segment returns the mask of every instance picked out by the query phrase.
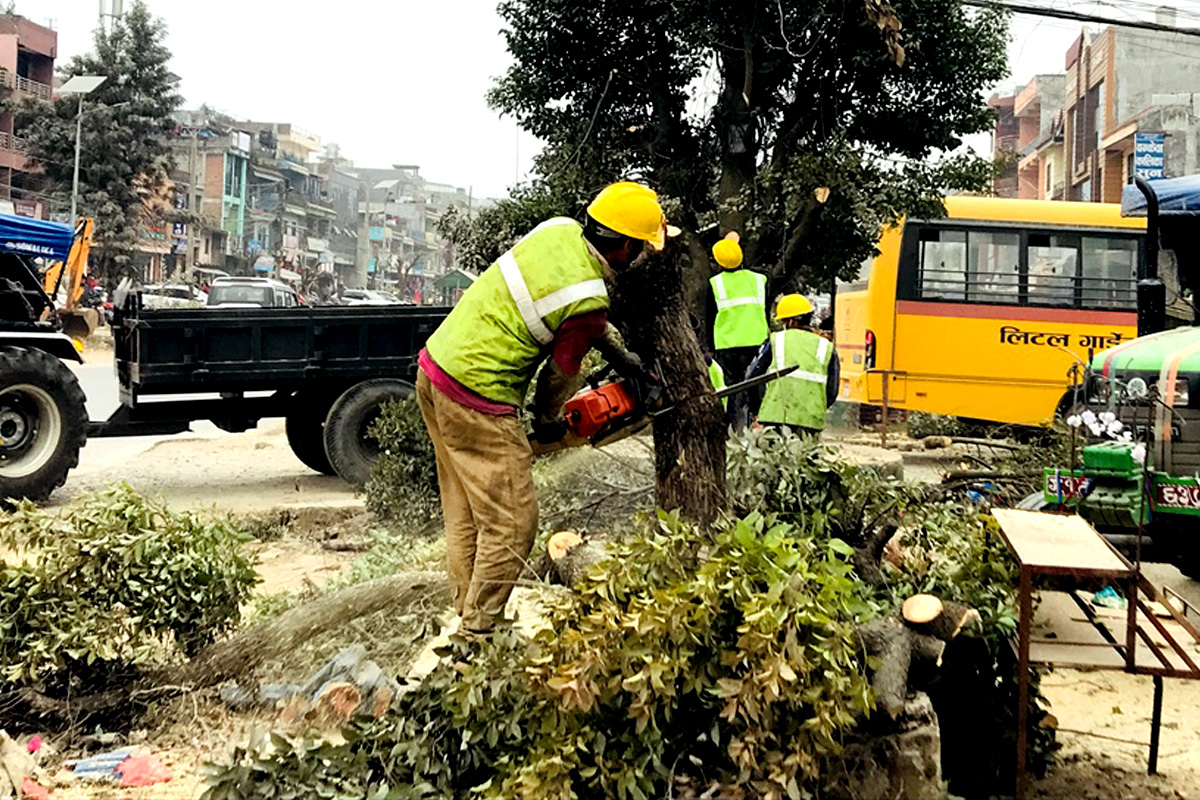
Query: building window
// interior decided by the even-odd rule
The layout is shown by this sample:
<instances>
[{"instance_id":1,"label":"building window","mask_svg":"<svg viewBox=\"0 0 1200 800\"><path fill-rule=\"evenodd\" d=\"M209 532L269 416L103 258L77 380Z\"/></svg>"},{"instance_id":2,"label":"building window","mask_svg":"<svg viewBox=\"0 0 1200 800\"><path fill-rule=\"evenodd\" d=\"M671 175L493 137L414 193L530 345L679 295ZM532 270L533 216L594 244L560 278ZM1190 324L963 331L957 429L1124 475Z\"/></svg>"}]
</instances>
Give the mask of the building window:
<instances>
[{"instance_id":1,"label":"building window","mask_svg":"<svg viewBox=\"0 0 1200 800\"><path fill-rule=\"evenodd\" d=\"M1046 162L1045 167L1045 196L1048 198L1053 196L1053 162Z\"/></svg>"}]
</instances>

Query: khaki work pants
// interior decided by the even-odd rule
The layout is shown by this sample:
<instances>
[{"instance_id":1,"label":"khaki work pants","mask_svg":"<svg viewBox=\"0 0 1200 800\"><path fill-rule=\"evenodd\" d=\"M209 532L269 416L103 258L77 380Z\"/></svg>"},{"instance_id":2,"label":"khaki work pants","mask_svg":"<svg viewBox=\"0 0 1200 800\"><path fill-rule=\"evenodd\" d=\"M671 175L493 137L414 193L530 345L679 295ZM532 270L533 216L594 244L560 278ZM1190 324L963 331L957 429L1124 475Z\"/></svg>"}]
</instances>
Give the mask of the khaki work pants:
<instances>
[{"instance_id":1,"label":"khaki work pants","mask_svg":"<svg viewBox=\"0 0 1200 800\"><path fill-rule=\"evenodd\" d=\"M435 450L446 537L448 570L455 609L462 618L462 627L471 631L488 631L502 616L514 584L525 568L537 528L537 501L532 472L532 452L524 429L516 417L487 415L459 405L434 387L424 372L419 372L416 385L419 406Z\"/></svg>"}]
</instances>

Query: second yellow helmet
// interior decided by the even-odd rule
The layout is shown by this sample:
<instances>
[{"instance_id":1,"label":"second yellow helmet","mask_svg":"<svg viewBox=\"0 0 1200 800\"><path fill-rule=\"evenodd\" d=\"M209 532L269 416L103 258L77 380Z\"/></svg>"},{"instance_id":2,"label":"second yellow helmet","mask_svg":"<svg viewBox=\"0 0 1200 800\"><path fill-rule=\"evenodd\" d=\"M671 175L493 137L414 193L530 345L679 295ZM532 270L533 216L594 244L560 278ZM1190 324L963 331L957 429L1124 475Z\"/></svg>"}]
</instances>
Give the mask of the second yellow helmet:
<instances>
[{"instance_id":1,"label":"second yellow helmet","mask_svg":"<svg viewBox=\"0 0 1200 800\"><path fill-rule=\"evenodd\" d=\"M712 249L713 257L723 269L731 270L740 267L743 262L743 253L739 243L739 235L735 232L731 232L715 244Z\"/></svg>"}]
</instances>

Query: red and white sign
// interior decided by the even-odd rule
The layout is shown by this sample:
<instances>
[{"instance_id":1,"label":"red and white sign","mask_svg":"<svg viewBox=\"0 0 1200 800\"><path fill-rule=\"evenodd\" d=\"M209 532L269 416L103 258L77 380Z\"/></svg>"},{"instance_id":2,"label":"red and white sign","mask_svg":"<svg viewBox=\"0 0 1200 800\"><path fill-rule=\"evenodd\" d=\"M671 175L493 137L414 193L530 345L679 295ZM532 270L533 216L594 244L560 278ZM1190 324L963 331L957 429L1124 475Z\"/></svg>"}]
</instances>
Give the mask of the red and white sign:
<instances>
[{"instance_id":1,"label":"red and white sign","mask_svg":"<svg viewBox=\"0 0 1200 800\"><path fill-rule=\"evenodd\" d=\"M1048 473L1045 477L1045 495L1068 499L1073 498L1081 493L1088 481L1087 477Z\"/></svg>"},{"instance_id":2,"label":"red and white sign","mask_svg":"<svg viewBox=\"0 0 1200 800\"><path fill-rule=\"evenodd\" d=\"M1200 485L1159 484L1157 488L1156 505L1173 508L1200 510Z\"/></svg>"}]
</instances>

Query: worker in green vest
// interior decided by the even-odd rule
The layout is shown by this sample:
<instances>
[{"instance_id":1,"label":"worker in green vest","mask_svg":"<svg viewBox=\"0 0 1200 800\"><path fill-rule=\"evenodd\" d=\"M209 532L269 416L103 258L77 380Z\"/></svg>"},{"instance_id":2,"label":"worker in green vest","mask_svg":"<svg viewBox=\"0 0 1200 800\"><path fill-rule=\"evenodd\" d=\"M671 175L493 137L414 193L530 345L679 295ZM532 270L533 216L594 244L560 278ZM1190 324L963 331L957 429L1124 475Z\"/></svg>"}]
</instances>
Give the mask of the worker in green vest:
<instances>
[{"instance_id":1,"label":"worker in green vest","mask_svg":"<svg viewBox=\"0 0 1200 800\"><path fill-rule=\"evenodd\" d=\"M826 410L836 401L840 376L840 363L832 342L813 328L813 308L809 300L801 294L789 294L780 298L776 308L775 319L784 327L770 336L748 373L752 377L769 371L797 367L794 371L767 384L757 420L761 425L786 427L799 434L817 435L825 426Z\"/></svg>"},{"instance_id":2,"label":"worker in green vest","mask_svg":"<svg viewBox=\"0 0 1200 800\"><path fill-rule=\"evenodd\" d=\"M711 333L711 348L726 380L735 383L744 380L748 369L769 333L766 304L767 277L743 267L743 255L737 234L732 232L712 247L713 256L722 271L710 278L711 292L708 305L709 329ZM744 428L748 417L756 411L761 394L755 391L736 394L728 410L731 425L736 429Z\"/></svg>"},{"instance_id":3,"label":"worker in green vest","mask_svg":"<svg viewBox=\"0 0 1200 800\"><path fill-rule=\"evenodd\" d=\"M446 537L448 570L454 605L465 633L488 633L502 618L511 590L521 575L537 529L537 500L533 482L531 445L518 413L536 370L544 364L534 393L534 437L541 443L560 441L567 433L561 422L561 407L580 385L582 360L593 346L622 373L641 368L638 359L624 349L607 318L610 286L647 246L662 250L666 237L679 232L667 224L654 191L628 181L606 187L590 204L583 224L568 218L552 218L534 229L479 276L427 342L418 359L417 399L435 450Z\"/></svg>"}]
</instances>

